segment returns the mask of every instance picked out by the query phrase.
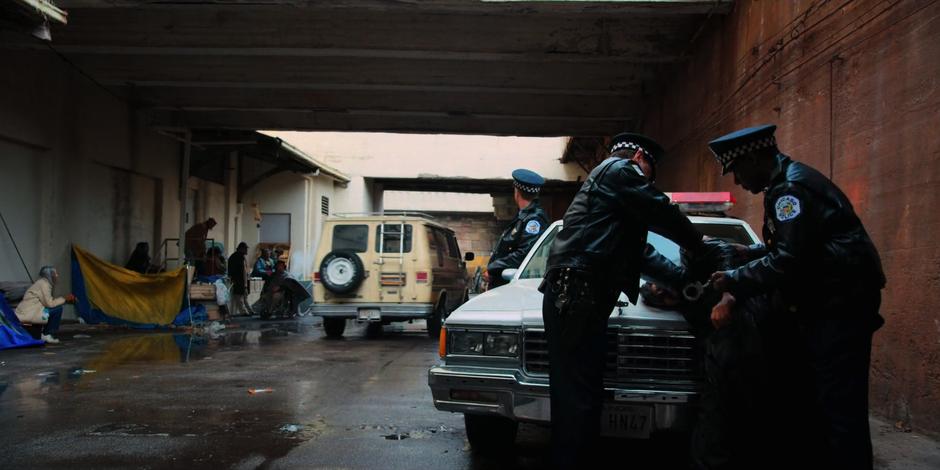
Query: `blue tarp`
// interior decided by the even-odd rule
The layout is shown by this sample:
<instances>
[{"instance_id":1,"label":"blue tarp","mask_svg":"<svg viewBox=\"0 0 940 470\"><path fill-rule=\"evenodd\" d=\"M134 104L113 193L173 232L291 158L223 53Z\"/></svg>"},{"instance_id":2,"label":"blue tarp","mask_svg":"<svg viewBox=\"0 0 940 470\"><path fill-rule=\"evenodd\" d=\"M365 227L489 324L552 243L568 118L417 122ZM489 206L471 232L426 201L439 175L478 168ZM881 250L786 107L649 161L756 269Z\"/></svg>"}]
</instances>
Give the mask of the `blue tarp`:
<instances>
[{"instance_id":1,"label":"blue tarp","mask_svg":"<svg viewBox=\"0 0 940 470\"><path fill-rule=\"evenodd\" d=\"M149 324L139 323L121 319L111 316L92 306L89 300L85 286L85 281L78 261L73 251L71 258L72 290L77 300L75 306L77 312L84 322L90 324L98 324L102 323L125 326L140 329L151 329L165 327L170 325ZM183 304L179 313L173 321L172 326L187 326L191 324L190 314L194 323L207 322L207 314L204 305L198 305L187 307Z\"/></svg>"},{"instance_id":2,"label":"blue tarp","mask_svg":"<svg viewBox=\"0 0 940 470\"><path fill-rule=\"evenodd\" d=\"M4 295L0 292L0 310L2 310L2 315L0 315L0 350L5 349L43 345L43 341L38 340L32 337L23 327L16 316L14 311L7 302Z\"/></svg>"}]
</instances>

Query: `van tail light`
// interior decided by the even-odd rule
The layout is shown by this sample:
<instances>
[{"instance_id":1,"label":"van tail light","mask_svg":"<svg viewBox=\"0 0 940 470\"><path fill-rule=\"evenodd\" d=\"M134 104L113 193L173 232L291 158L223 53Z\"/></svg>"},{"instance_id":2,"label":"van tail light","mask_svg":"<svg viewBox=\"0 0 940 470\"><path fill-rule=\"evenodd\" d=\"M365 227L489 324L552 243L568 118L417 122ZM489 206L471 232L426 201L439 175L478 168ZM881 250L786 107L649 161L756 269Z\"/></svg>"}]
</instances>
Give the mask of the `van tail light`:
<instances>
[{"instance_id":1,"label":"van tail light","mask_svg":"<svg viewBox=\"0 0 940 470\"><path fill-rule=\"evenodd\" d=\"M383 286L404 286L406 283L406 273L384 273L380 273L380 284Z\"/></svg>"},{"instance_id":2,"label":"van tail light","mask_svg":"<svg viewBox=\"0 0 940 470\"><path fill-rule=\"evenodd\" d=\"M321 276L319 271L313 273L313 281L316 282L321 282Z\"/></svg>"},{"instance_id":3,"label":"van tail light","mask_svg":"<svg viewBox=\"0 0 940 470\"><path fill-rule=\"evenodd\" d=\"M446 355L446 341L447 337L446 332L446 328L442 327L440 331L439 338L439 356L443 359Z\"/></svg>"},{"instance_id":4,"label":"van tail light","mask_svg":"<svg viewBox=\"0 0 940 470\"><path fill-rule=\"evenodd\" d=\"M416 282L421 283L427 283L429 280L429 276L428 272L417 272L416 275Z\"/></svg>"}]
</instances>

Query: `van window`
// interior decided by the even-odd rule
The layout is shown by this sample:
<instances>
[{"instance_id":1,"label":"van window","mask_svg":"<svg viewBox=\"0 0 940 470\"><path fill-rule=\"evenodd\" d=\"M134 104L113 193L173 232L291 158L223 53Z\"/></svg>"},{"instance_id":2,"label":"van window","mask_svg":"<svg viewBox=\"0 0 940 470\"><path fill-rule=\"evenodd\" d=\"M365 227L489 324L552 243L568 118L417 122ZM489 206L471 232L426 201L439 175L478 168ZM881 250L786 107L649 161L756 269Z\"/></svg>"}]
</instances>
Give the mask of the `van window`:
<instances>
[{"instance_id":1,"label":"van window","mask_svg":"<svg viewBox=\"0 0 940 470\"><path fill-rule=\"evenodd\" d=\"M453 233L446 233L447 240L449 253L450 257L455 258L460 258L460 252L458 244L456 239Z\"/></svg>"},{"instance_id":2,"label":"van window","mask_svg":"<svg viewBox=\"0 0 940 470\"><path fill-rule=\"evenodd\" d=\"M348 251L358 253L363 253L367 251L368 247L368 225L336 225L333 230L332 250Z\"/></svg>"},{"instance_id":3,"label":"van window","mask_svg":"<svg viewBox=\"0 0 940 470\"><path fill-rule=\"evenodd\" d=\"M382 248L382 252L387 253L399 253L401 244L401 224L384 224L384 242ZM412 238L413 226L408 223L405 227L404 248L402 252L407 253L411 252L412 246ZM376 252L380 252L380 231L383 226L376 226L376 239L375 248Z\"/></svg>"},{"instance_id":4,"label":"van window","mask_svg":"<svg viewBox=\"0 0 940 470\"><path fill-rule=\"evenodd\" d=\"M439 230L436 229L429 226L427 229L427 235L429 248L433 256L436 256L438 266L442 268L444 263L443 258L445 249L445 242L443 237Z\"/></svg>"}]
</instances>

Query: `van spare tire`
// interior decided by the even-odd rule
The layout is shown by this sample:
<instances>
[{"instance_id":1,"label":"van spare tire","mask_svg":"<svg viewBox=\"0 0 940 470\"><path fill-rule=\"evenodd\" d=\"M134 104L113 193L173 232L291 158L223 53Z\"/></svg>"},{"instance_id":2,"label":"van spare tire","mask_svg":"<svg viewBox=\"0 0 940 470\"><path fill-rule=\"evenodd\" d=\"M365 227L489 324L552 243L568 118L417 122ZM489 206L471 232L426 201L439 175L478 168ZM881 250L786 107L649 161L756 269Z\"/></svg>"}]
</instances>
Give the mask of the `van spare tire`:
<instances>
[{"instance_id":1,"label":"van spare tire","mask_svg":"<svg viewBox=\"0 0 940 470\"><path fill-rule=\"evenodd\" d=\"M361 284L365 276L364 266L360 257L356 253L341 251L332 251L324 257L321 263L319 272L321 281L324 287L329 291L336 294L347 294L356 290Z\"/></svg>"}]
</instances>

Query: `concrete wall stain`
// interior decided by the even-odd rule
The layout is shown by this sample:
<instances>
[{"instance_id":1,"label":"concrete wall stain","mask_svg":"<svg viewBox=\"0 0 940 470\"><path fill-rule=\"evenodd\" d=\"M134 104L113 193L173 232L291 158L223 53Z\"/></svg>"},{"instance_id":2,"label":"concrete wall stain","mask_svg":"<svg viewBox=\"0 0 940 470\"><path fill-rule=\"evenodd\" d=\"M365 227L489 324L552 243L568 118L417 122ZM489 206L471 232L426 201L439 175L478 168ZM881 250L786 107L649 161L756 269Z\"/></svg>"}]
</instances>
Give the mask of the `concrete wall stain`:
<instances>
[{"instance_id":1,"label":"concrete wall stain","mask_svg":"<svg viewBox=\"0 0 940 470\"><path fill-rule=\"evenodd\" d=\"M888 323L875 336L872 355L871 402L875 412L906 422L919 431L940 435L940 323L935 314L940 302L940 212L940 112L940 2L910 0L800 1L789 2L739 1L729 16L714 18L688 57L649 105L644 131L663 142L669 154L660 173L660 185L667 190L732 190L739 202L733 214L760 228L762 211L761 200L734 187L731 177L723 178L705 144L709 139L741 127L769 122L777 124L781 150L829 175L847 193L881 253L888 280L881 311Z\"/></svg>"}]
</instances>

